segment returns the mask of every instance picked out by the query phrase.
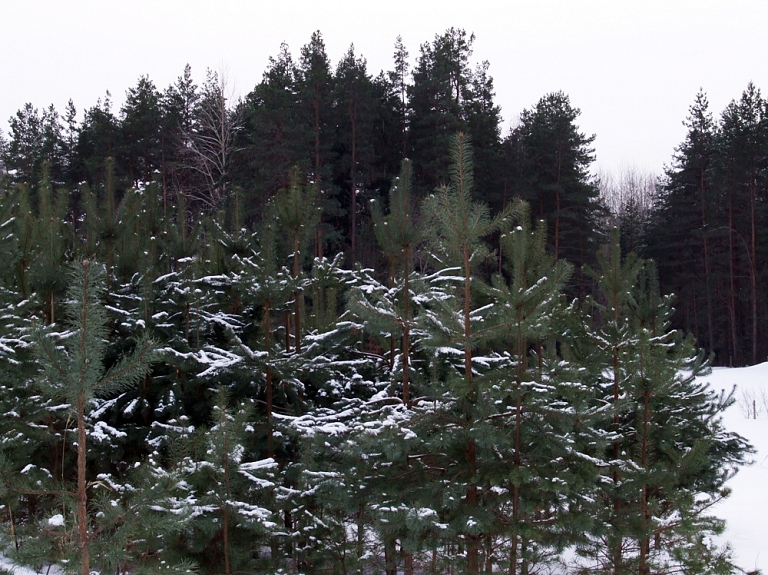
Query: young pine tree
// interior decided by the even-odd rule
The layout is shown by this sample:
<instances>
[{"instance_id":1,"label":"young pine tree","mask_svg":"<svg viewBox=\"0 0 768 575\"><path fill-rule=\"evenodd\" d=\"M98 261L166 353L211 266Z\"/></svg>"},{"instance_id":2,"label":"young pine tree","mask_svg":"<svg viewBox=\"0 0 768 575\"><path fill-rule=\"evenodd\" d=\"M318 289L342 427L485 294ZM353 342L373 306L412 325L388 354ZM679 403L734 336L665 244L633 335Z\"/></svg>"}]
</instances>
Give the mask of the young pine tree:
<instances>
[{"instance_id":1,"label":"young pine tree","mask_svg":"<svg viewBox=\"0 0 768 575\"><path fill-rule=\"evenodd\" d=\"M86 259L75 265L71 273L66 308L67 331L56 334L38 330L35 337L38 350L38 358L43 368L42 386L46 394L63 400L73 412L77 430L76 512L77 519L78 547L82 575L90 575L90 542L94 535L91 529L88 507L87 430L87 416L93 398L108 396L133 385L148 373L153 345L149 338L143 337L137 341L133 352L123 357L110 367L104 366L108 342L107 319L101 300L105 289L105 270L103 266Z\"/></svg>"},{"instance_id":2,"label":"young pine tree","mask_svg":"<svg viewBox=\"0 0 768 575\"><path fill-rule=\"evenodd\" d=\"M459 407L464 416L465 451L466 463L463 474L467 490L465 500L470 525L467 531L467 571L472 574L480 572L479 557L480 539L475 529L472 516L477 513L478 500L476 431L474 426L478 399L478 388L473 367L473 350L491 333L479 331L479 325L484 319L482 310L473 309L473 293L480 291L481 281L474 272L479 264L489 253L483 241L484 237L502 230L518 207L512 203L502 212L492 218L486 205L473 198L474 186L472 153L468 136L460 133L452 138L451 151L450 184L437 190L424 201L422 212L427 217L428 239L434 253L443 266L452 265L460 269L461 281L453 299L459 309L449 309L448 302L438 312L427 317L427 329L433 337L430 346L455 346L463 349L463 376L456 375L455 388Z\"/></svg>"}]
</instances>

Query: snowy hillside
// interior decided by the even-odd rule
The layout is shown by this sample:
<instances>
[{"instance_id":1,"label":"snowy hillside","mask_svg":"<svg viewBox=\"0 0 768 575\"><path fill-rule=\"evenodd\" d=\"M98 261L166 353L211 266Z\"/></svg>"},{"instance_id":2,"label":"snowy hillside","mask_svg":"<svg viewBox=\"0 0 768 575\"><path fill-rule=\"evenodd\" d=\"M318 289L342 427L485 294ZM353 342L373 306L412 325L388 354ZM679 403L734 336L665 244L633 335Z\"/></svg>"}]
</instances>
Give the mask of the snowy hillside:
<instances>
[{"instance_id":1,"label":"snowy hillside","mask_svg":"<svg viewBox=\"0 0 768 575\"><path fill-rule=\"evenodd\" d=\"M728 483L733 493L714 510L714 514L727 520L727 529L722 540L729 540L733 546L737 565L748 571L760 568L764 573L768 572L768 362L753 367L733 369L719 368L706 378L714 390L725 389L728 393L735 384L737 402L726 413L724 418L726 427L747 438L757 451L752 457L754 463L741 469Z\"/></svg>"}]
</instances>

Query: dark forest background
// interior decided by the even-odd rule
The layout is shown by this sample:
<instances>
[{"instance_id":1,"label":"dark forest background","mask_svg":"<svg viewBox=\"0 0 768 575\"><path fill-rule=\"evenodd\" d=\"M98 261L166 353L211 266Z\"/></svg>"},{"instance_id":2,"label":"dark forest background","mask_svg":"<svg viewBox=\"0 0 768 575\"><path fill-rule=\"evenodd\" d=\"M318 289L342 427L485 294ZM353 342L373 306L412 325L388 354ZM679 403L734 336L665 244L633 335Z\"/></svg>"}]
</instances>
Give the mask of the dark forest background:
<instances>
[{"instance_id":1,"label":"dark forest background","mask_svg":"<svg viewBox=\"0 0 768 575\"><path fill-rule=\"evenodd\" d=\"M447 181L448 139L459 130L472 136L478 195L496 212L517 196L530 202L532 218L546 220L550 252L580 267L591 260L612 226L620 227L623 248L658 262L662 291L676 295L674 324L695 335L700 345L714 353L718 365L746 365L765 360L768 351L766 277L768 170L768 108L759 90L751 84L715 119L704 93L696 94L685 124L689 132L660 176L637 173L591 175L594 136L578 131L579 110L563 92L547 94L521 114L514 128L504 135L488 62L471 66L473 36L454 28L419 46L415 67L409 69L407 48L397 40L392 70L373 74L353 46L335 66L329 59L318 31L294 58L285 44L271 60L261 82L241 100L230 99L226 79L209 70L202 85L197 85L188 66L174 84L161 91L145 76L127 91L125 104L115 113L108 96L84 112L80 122L72 102L63 112L26 103L11 120L7 136L1 142L5 184L39 182L44 165L54 186L72 190L71 211L78 212L79 185L103 186L108 162L113 166L117 199L138 182L161 182L164 212L174 211L179 197L184 196L189 218L231 208L237 195L242 223L260 221L269 198L289 185L292 169L321 188L322 217L313 242L315 255L344 251L348 262L377 267L380 263L371 228L370 201L384 199L403 158L412 160L415 191L420 198ZM585 280L579 271L571 289L575 295L583 295Z\"/></svg>"}]
</instances>

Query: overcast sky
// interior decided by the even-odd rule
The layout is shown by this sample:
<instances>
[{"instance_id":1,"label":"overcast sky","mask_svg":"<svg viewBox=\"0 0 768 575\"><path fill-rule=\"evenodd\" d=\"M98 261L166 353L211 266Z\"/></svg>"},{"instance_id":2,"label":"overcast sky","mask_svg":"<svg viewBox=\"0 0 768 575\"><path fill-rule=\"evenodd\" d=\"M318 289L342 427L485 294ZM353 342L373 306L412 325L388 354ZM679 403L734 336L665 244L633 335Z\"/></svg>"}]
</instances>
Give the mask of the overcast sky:
<instances>
[{"instance_id":1,"label":"overcast sky","mask_svg":"<svg viewBox=\"0 0 768 575\"><path fill-rule=\"evenodd\" d=\"M489 60L506 133L523 109L531 107L546 93L562 89L582 112L579 123L583 132L596 135L597 169L616 172L628 165L658 174L684 136L683 121L699 87L707 93L715 116L751 82L768 91L768 0L605 1L547 0L524 1L450 0L280 0L273 2L222 0L134 0L130 2L74 0L3 0L0 15L0 129L8 136L7 119L28 101L41 108L53 103L61 113L70 97L81 112L110 90L117 113L127 91L141 75L148 75L161 90L174 81L188 62L198 83L203 81L206 68L225 69L238 95L245 95L259 81L271 55L276 55L281 42L287 41L295 58L314 30L321 30L334 67L351 43L367 58L371 74L391 67L395 37L400 34L414 62L420 45L452 26L475 32L474 60Z\"/></svg>"}]
</instances>

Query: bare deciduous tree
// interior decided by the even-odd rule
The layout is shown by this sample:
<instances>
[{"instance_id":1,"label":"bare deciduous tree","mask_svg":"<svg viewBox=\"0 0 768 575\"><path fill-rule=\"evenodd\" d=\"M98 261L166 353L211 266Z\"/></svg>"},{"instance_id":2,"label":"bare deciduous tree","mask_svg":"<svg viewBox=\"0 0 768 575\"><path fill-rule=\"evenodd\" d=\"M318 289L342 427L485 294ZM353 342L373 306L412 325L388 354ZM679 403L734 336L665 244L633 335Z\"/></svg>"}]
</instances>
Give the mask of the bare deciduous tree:
<instances>
[{"instance_id":1,"label":"bare deciduous tree","mask_svg":"<svg viewBox=\"0 0 768 575\"><path fill-rule=\"evenodd\" d=\"M202 186L190 191L191 198L202 203L205 207L212 209L219 205L228 193L228 181L231 159L234 149L234 135L238 120L237 107L229 105L231 96L226 74L209 71L194 111L194 115L190 128L182 130L182 155L185 167L197 173L202 178Z\"/></svg>"},{"instance_id":2,"label":"bare deciduous tree","mask_svg":"<svg viewBox=\"0 0 768 575\"><path fill-rule=\"evenodd\" d=\"M645 172L633 166L623 166L617 175L600 171L597 175L598 186L601 199L609 210L613 218L617 218L626 211L627 207L632 204L642 212L647 213L652 209L656 200L658 179L656 175L649 172Z\"/></svg>"}]
</instances>

